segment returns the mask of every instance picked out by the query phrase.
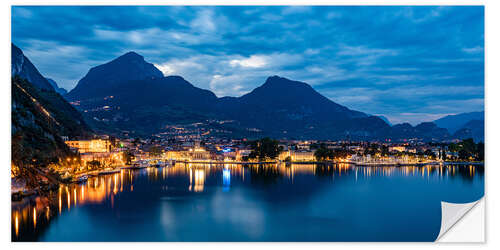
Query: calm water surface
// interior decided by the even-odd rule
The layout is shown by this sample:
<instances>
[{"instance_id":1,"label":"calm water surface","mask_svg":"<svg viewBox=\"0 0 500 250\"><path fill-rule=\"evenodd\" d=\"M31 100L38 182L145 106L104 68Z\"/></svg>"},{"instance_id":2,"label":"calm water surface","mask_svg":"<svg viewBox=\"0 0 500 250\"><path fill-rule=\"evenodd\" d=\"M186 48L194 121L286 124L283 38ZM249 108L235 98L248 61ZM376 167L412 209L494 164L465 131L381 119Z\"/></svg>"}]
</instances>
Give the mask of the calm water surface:
<instances>
[{"instance_id":1,"label":"calm water surface","mask_svg":"<svg viewBox=\"0 0 500 250\"><path fill-rule=\"evenodd\" d=\"M441 201L460 203L476 201L484 195L484 166L378 167L358 167L347 165L301 165L283 166L270 165L262 166L178 164L173 167L124 170L116 174L90 178L86 183L64 186L46 197L37 197L23 203L12 203L12 241L19 241L433 241L439 233L441 221Z\"/></svg>"}]
</instances>

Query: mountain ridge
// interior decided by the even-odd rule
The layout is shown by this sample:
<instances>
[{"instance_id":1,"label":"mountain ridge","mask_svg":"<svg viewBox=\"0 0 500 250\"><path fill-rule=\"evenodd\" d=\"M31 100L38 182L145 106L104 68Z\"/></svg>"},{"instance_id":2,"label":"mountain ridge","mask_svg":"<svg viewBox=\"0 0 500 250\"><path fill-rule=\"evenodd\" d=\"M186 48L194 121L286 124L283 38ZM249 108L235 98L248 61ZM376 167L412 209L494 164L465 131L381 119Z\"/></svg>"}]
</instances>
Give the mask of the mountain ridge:
<instances>
[{"instance_id":1,"label":"mountain ridge","mask_svg":"<svg viewBox=\"0 0 500 250\"><path fill-rule=\"evenodd\" d=\"M329 139L383 139L424 138L428 140L448 139L450 135L446 129L440 128L433 123L423 123L414 127L408 124L396 125L392 126L381 118L348 108L337 103L322 95L307 83L291 80L276 75L268 77L263 83L248 93L238 97L218 97L211 91L196 87L180 76L159 76L159 70L135 52L129 52L109 62L92 68L71 92L66 96L79 101L77 107L84 112L88 120L105 130L109 127L117 130L138 131L148 134L159 132L164 127L170 124L190 122L204 122L208 120L230 120L234 122L233 129L238 128L243 130L260 131L258 136L270 136L278 138ZM78 86L84 89L98 84L102 85L97 94L78 96L75 91ZM140 66L129 71L141 71L125 77L117 77L122 70L109 64L124 65L128 67ZM102 80L97 77L96 72L112 77Z\"/></svg>"},{"instance_id":2,"label":"mountain ridge","mask_svg":"<svg viewBox=\"0 0 500 250\"><path fill-rule=\"evenodd\" d=\"M37 87L41 89L55 91L55 90L46 78L42 76L38 70L27 57L26 57L21 49L12 43L11 44L11 72L12 76L18 75L22 78L28 80L32 84Z\"/></svg>"},{"instance_id":3,"label":"mountain ridge","mask_svg":"<svg viewBox=\"0 0 500 250\"><path fill-rule=\"evenodd\" d=\"M434 121L438 126L448 129L448 131L452 134L453 134L458 130L460 129L466 124L470 121L475 120L484 120L484 111L477 111L475 112L460 113L458 114L445 116Z\"/></svg>"},{"instance_id":4,"label":"mountain ridge","mask_svg":"<svg viewBox=\"0 0 500 250\"><path fill-rule=\"evenodd\" d=\"M108 89L114 85L123 82L135 80L140 80L148 78L158 78L163 77L163 73L152 64L145 61L143 56L142 56L132 51L124 54L108 62L91 68L87 73L65 97L71 101L92 98L104 97L99 92Z\"/></svg>"},{"instance_id":5,"label":"mountain ridge","mask_svg":"<svg viewBox=\"0 0 500 250\"><path fill-rule=\"evenodd\" d=\"M485 138L484 124L484 120L471 120L464 125L458 130L454 133L454 137L460 139L465 139L472 138L474 141L479 142L484 142Z\"/></svg>"},{"instance_id":6,"label":"mountain ridge","mask_svg":"<svg viewBox=\"0 0 500 250\"><path fill-rule=\"evenodd\" d=\"M45 167L51 163L58 163L63 159L74 154L64 142L61 136L66 136L72 139L84 138L92 135L92 131L85 122L82 115L59 94L53 90L46 89L42 86L33 84L27 79L23 77L27 74L19 74L18 66L22 64L13 61L12 71L11 86L11 136L12 140L11 147L13 164L22 171L30 169L34 163L41 167ZM38 71L34 65L30 64L30 73L36 72L36 77L31 79L43 79L47 81ZM12 44L13 50L18 50L23 52ZM23 60L29 61L29 59L23 57Z\"/></svg>"},{"instance_id":7,"label":"mountain ridge","mask_svg":"<svg viewBox=\"0 0 500 250\"><path fill-rule=\"evenodd\" d=\"M58 85L54 80L50 78L46 78L47 81L49 82L56 92L63 96L66 94L67 94L67 90L58 86Z\"/></svg>"}]
</instances>

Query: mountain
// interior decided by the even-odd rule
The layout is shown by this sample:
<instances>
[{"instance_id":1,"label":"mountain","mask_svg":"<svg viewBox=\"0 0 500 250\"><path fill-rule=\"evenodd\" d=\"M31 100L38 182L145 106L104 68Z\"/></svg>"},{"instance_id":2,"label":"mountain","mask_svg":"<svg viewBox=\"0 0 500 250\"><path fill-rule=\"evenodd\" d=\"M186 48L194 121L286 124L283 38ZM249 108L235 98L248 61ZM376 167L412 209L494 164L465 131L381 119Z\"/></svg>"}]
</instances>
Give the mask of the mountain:
<instances>
[{"instance_id":1,"label":"mountain","mask_svg":"<svg viewBox=\"0 0 500 250\"><path fill-rule=\"evenodd\" d=\"M380 115L376 116L378 117L388 124L390 126L392 126L393 124L388 120L389 119L384 116Z\"/></svg>"},{"instance_id":2,"label":"mountain","mask_svg":"<svg viewBox=\"0 0 500 250\"><path fill-rule=\"evenodd\" d=\"M67 94L67 90L63 88L58 87L57 83L52 79L48 78L45 79L49 82L56 92L63 96L66 94Z\"/></svg>"},{"instance_id":3,"label":"mountain","mask_svg":"<svg viewBox=\"0 0 500 250\"><path fill-rule=\"evenodd\" d=\"M28 177L36 173L31 166L46 167L51 163L57 163L61 160L74 156L67 145L63 141L62 136L67 136L72 139L90 136L91 131L84 121L80 113L73 108L62 96L52 91L41 90L26 80L17 76L12 79L11 92L12 90L11 122L12 151L12 163L20 172L29 171ZM21 174L22 178L27 175ZM33 180L29 178L25 181Z\"/></svg>"},{"instance_id":4,"label":"mountain","mask_svg":"<svg viewBox=\"0 0 500 250\"><path fill-rule=\"evenodd\" d=\"M219 100L218 105L218 113L225 114L227 118L239 121L242 126L254 128L265 131L265 135L277 137L312 138L328 137L335 138L345 138L351 136L375 136L374 125L381 125L380 130L389 128L380 118L370 117L362 112L351 110L330 100L317 92L309 85L305 83L291 80L277 76L272 76L267 79L264 84L247 94L237 98L226 97ZM380 123L361 125L367 119L375 120Z\"/></svg>"},{"instance_id":5,"label":"mountain","mask_svg":"<svg viewBox=\"0 0 500 250\"><path fill-rule=\"evenodd\" d=\"M100 96L106 96L103 98L90 98L86 100L79 101L77 107L87 117L87 121L103 132L116 132L122 130L135 131L140 135L151 135L152 132L157 132L167 124L200 122L215 116L213 106L217 101L217 97L210 91L201 89L194 86L179 76L167 76L169 77L151 78L121 82L101 89Z\"/></svg>"},{"instance_id":6,"label":"mountain","mask_svg":"<svg viewBox=\"0 0 500 250\"><path fill-rule=\"evenodd\" d=\"M129 52L107 63L91 68L87 74L79 81L75 88L70 91L65 97L70 101L82 100L105 97L104 92L118 88L117 84L129 81L159 78L163 77L163 74L152 64L145 61L144 57L134 52Z\"/></svg>"},{"instance_id":7,"label":"mountain","mask_svg":"<svg viewBox=\"0 0 500 250\"><path fill-rule=\"evenodd\" d=\"M55 90L45 77L43 77L37 69L18 47L11 43L11 72L13 77L17 75L24 79L25 79L35 86L40 89L49 90Z\"/></svg>"},{"instance_id":8,"label":"mountain","mask_svg":"<svg viewBox=\"0 0 500 250\"><path fill-rule=\"evenodd\" d=\"M484 120L471 120L464 125L458 130L454 133L453 137L459 139L465 139L472 138L476 142L484 142L484 134L485 136L484 129Z\"/></svg>"},{"instance_id":9,"label":"mountain","mask_svg":"<svg viewBox=\"0 0 500 250\"><path fill-rule=\"evenodd\" d=\"M457 130L461 129L464 125L473 120L484 120L484 111L479 111L481 112L474 112L464 113L453 115L449 115L434 121L439 127L446 128L452 134L454 134Z\"/></svg>"},{"instance_id":10,"label":"mountain","mask_svg":"<svg viewBox=\"0 0 500 250\"><path fill-rule=\"evenodd\" d=\"M388 137L394 140L400 140L417 138L421 139L425 141L439 141L447 139L450 139L450 135L447 130L443 128L439 128L435 123L431 122L424 122L414 126L408 123L405 123L393 125L389 134Z\"/></svg>"},{"instance_id":11,"label":"mountain","mask_svg":"<svg viewBox=\"0 0 500 250\"><path fill-rule=\"evenodd\" d=\"M67 136L72 139L83 138L91 136L92 132L83 119L82 115L59 94L52 89L48 89L38 84L31 83L29 79L48 81L43 76L39 75L38 70L31 64L27 58L23 56L24 69L20 71L17 62L13 60L12 72L11 85L12 97L11 113L12 163L19 175L27 182L36 180L32 175L38 175L38 171L69 156L75 156L63 141L62 136ZM12 45L18 55L22 55L19 48Z\"/></svg>"},{"instance_id":12,"label":"mountain","mask_svg":"<svg viewBox=\"0 0 500 250\"><path fill-rule=\"evenodd\" d=\"M216 131L230 137L260 137L269 136L277 138L375 140L421 138L428 140L436 140L449 137L447 130L439 128L433 123L419 125L414 127L408 124L391 126L381 118L350 109L338 104L322 95L306 83L272 75L260 86L240 97L226 97L218 98L211 91L198 88L179 76L161 77L161 72L139 55L132 51L108 63L92 68L86 76L80 80L76 88L66 95L68 99L73 100L72 104L82 112L87 122L96 130L113 134L124 132L131 134L149 136L154 133L165 132L170 125L193 124L200 131Z\"/></svg>"}]
</instances>

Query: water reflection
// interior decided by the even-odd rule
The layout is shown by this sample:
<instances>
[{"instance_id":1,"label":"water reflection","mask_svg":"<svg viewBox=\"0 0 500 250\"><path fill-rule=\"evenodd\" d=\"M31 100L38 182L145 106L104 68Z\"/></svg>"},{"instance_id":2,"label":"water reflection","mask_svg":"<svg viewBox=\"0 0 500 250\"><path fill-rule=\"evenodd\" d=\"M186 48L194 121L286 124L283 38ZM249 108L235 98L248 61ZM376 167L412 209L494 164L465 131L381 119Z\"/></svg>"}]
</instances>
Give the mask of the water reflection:
<instances>
[{"instance_id":1,"label":"water reflection","mask_svg":"<svg viewBox=\"0 0 500 250\"><path fill-rule=\"evenodd\" d=\"M476 179L483 180L484 170L483 165L470 165L466 166L454 165L441 166L437 165L420 167L416 166L381 166L363 167L346 164L328 165L309 164L273 165L241 165L229 164L221 165L199 164L178 164L174 167L152 168L137 170L124 170L114 174L93 177L83 184L61 185L58 190L52 191L46 195L12 203L12 241L36 241L50 225L52 218L67 213L82 206L108 204L114 207L115 201L121 193L134 191L134 183L141 188L147 187L152 182L162 182L165 189L180 190L185 190L194 194L201 194L206 192L210 189L219 188L224 192L232 192L232 185L243 185L267 187L283 183L303 190L304 180L311 183L311 177L323 182L334 183L343 180L357 182L375 177L389 180L394 177L401 177L416 180L450 181L458 178L466 183L472 182Z\"/></svg>"},{"instance_id":2,"label":"water reflection","mask_svg":"<svg viewBox=\"0 0 500 250\"><path fill-rule=\"evenodd\" d=\"M231 171L230 169L225 167L223 170L223 191L225 191L226 192L230 190L231 178Z\"/></svg>"}]
</instances>

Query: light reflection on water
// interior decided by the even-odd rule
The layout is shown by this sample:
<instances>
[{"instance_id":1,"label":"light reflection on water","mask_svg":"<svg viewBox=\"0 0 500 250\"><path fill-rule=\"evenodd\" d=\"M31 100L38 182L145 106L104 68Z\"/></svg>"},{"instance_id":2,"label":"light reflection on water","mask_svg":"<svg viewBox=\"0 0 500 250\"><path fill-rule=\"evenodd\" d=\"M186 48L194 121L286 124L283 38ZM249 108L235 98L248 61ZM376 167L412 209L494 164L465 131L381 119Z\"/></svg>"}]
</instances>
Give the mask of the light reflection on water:
<instances>
[{"instance_id":1,"label":"light reflection on water","mask_svg":"<svg viewBox=\"0 0 500 250\"><path fill-rule=\"evenodd\" d=\"M443 186L450 185L450 190L455 185L467 186L470 182L481 188L469 197L476 200L478 191L482 197L484 187L483 180L484 166L465 166L454 165L440 166L382 166L360 167L347 164L327 165L306 164L245 166L232 164L219 165L197 164L178 164L174 167L150 168L138 170L123 170L119 173L94 177L82 184L61 185L59 189L44 196L37 197L12 204L12 241L26 241L47 240L64 241L65 239L52 238L48 239L40 238L50 229L52 221L66 214L71 214L73 209L102 207L109 210L122 209L115 206L116 199L122 199L121 193L143 192L151 196L146 199L159 198L165 201L163 194L156 195L144 190L156 183L161 183L162 192L182 193L184 195L215 192L213 188L220 188L225 193L238 192L232 186L266 190L279 189L283 186L291 187L295 186L306 187L306 191L314 194L316 188L328 189L337 185L341 187L349 185L354 186L359 182L365 185L375 178L385 184L390 180L405 180L423 185L427 183L438 183ZM303 239L266 236L248 231L232 240L276 240L300 241ZM245 214L233 210L229 213L236 218L242 216L250 216L264 208L256 208ZM172 240L159 236L155 238L119 239L124 241L147 240ZM340 239L309 236L303 240L338 240ZM217 211L214 215L215 221L224 221L223 217ZM229 198L238 199L234 202L248 202L244 196L242 201L234 194ZM186 237L175 238L187 241L196 241L200 239ZM255 221L244 221L249 228L255 227ZM245 206L255 206L262 200L251 197L256 201ZM230 240L215 234L213 240ZM86 241L102 240L89 235ZM189 221L201 215L193 213ZM137 203L141 203L141 198L134 196ZM230 219L233 224L242 218ZM162 209L173 209L168 206L162 205ZM297 194L284 194L281 190L279 194L285 196ZM451 181L455 179L461 180L459 184ZM460 194L454 194L450 197L460 197ZM270 197L271 203L274 199L283 197ZM305 225L296 225L299 229ZM309 193L301 194L307 197ZM339 240L349 241L349 238ZM207 190L207 185L212 188ZM172 217L176 217L175 212ZM113 238L108 240L118 240Z\"/></svg>"}]
</instances>

